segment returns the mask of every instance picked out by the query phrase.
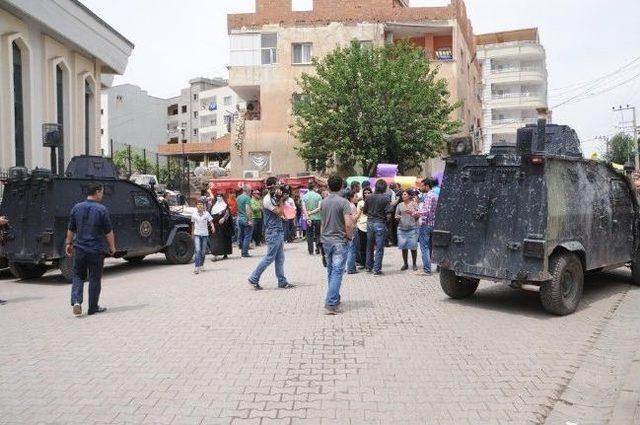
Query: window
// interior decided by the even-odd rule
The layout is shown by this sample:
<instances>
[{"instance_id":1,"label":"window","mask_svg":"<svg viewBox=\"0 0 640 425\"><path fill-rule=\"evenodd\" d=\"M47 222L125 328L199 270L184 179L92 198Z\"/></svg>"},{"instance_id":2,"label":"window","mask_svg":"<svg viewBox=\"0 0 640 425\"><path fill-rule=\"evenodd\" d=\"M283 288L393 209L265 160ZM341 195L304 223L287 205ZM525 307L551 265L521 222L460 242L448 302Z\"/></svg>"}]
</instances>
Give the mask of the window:
<instances>
[{"instance_id":1,"label":"window","mask_svg":"<svg viewBox=\"0 0 640 425\"><path fill-rule=\"evenodd\" d=\"M232 105L232 96L225 96L223 100L224 106L228 106Z\"/></svg>"},{"instance_id":2,"label":"window","mask_svg":"<svg viewBox=\"0 0 640 425\"><path fill-rule=\"evenodd\" d=\"M313 0L292 0L291 4L292 6L292 11L312 11L313 9Z\"/></svg>"},{"instance_id":3,"label":"window","mask_svg":"<svg viewBox=\"0 0 640 425\"><path fill-rule=\"evenodd\" d=\"M292 43L292 64L310 64L312 61L312 43Z\"/></svg>"},{"instance_id":4,"label":"window","mask_svg":"<svg viewBox=\"0 0 640 425\"><path fill-rule=\"evenodd\" d=\"M182 105L181 108L181 113L187 113L187 107L186 105Z\"/></svg>"},{"instance_id":5,"label":"window","mask_svg":"<svg viewBox=\"0 0 640 425\"><path fill-rule=\"evenodd\" d=\"M174 105L170 105L167 110L168 115L171 116L178 115L178 105L176 104L172 104Z\"/></svg>"},{"instance_id":6,"label":"window","mask_svg":"<svg viewBox=\"0 0 640 425\"><path fill-rule=\"evenodd\" d=\"M217 132L213 132L210 139L212 142L216 140L217 138Z\"/></svg>"},{"instance_id":7,"label":"window","mask_svg":"<svg viewBox=\"0 0 640 425\"><path fill-rule=\"evenodd\" d=\"M104 130L102 127L100 131L101 135L104 135Z\"/></svg>"},{"instance_id":8,"label":"window","mask_svg":"<svg viewBox=\"0 0 640 425\"><path fill-rule=\"evenodd\" d=\"M193 130L193 134L195 137L198 133L198 130L199 129L195 128Z\"/></svg>"},{"instance_id":9,"label":"window","mask_svg":"<svg viewBox=\"0 0 640 425\"><path fill-rule=\"evenodd\" d=\"M198 118L198 111L194 111L193 114L194 118Z\"/></svg>"},{"instance_id":10,"label":"window","mask_svg":"<svg viewBox=\"0 0 640 425\"><path fill-rule=\"evenodd\" d=\"M116 101L119 102L123 102L123 96L119 95L116 96Z\"/></svg>"},{"instance_id":11,"label":"window","mask_svg":"<svg viewBox=\"0 0 640 425\"><path fill-rule=\"evenodd\" d=\"M273 64L277 63L277 54L276 50L277 46L277 33L267 33L265 34L261 34L261 63L264 65L269 64Z\"/></svg>"},{"instance_id":12,"label":"window","mask_svg":"<svg viewBox=\"0 0 640 425\"><path fill-rule=\"evenodd\" d=\"M61 66L57 64L56 69L56 98L57 118L56 122L62 127L63 131L63 138L64 136L64 123L65 119L64 114L64 84L64 72ZM60 149L60 154L63 158L59 158L59 163L64 164L64 149Z\"/></svg>"},{"instance_id":13,"label":"window","mask_svg":"<svg viewBox=\"0 0 640 425\"><path fill-rule=\"evenodd\" d=\"M271 172L270 159L270 152L249 152L248 155L250 165L250 169L260 171L267 172Z\"/></svg>"},{"instance_id":14,"label":"window","mask_svg":"<svg viewBox=\"0 0 640 425\"><path fill-rule=\"evenodd\" d=\"M94 111L94 88L87 78L85 80L85 84L84 102L85 112L84 117L85 123L84 128L85 126L85 154L89 156L91 149L92 140L95 136L95 128L93 125Z\"/></svg>"},{"instance_id":15,"label":"window","mask_svg":"<svg viewBox=\"0 0 640 425\"><path fill-rule=\"evenodd\" d=\"M14 136L15 156L16 166L25 166L25 160L24 125L23 81L22 53L19 47L14 40L12 44L13 68L14 119Z\"/></svg>"},{"instance_id":16,"label":"window","mask_svg":"<svg viewBox=\"0 0 640 425\"><path fill-rule=\"evenodd\" d=\"M101 107L100 112L101 113L99 114L104 115L104 111Z\"/></svg>"},{"instance_id":17,"label":"window","mask_svg":"<svg viewBox=\"0 0 640 425\"><path fill-rule=\"evenodd\" d=\"M139 209L143 209L152 208L153 204L150 198L147 194L141 193L135 193L131 196L133 197L133 201L135 208Z\"/></svg>"},{"instance_id":18,"label":"window","mask_svg":"<svg viewBox=\"0 0 640 425\"><path fill-rule=\"evenodd\" d=\"M198 94L193 94L193 100L198 100Z\"/></svg>"},{"instance_id":19,"label":"window","mask_svg":"<svg viewBox=\"0 0 640 425\"><path fill-rule=\"evenodd\" d=\"M217 116L214 115L210 121L210 125L212 126L216 126L217 124Z\"/></svg>"}]
</instances>

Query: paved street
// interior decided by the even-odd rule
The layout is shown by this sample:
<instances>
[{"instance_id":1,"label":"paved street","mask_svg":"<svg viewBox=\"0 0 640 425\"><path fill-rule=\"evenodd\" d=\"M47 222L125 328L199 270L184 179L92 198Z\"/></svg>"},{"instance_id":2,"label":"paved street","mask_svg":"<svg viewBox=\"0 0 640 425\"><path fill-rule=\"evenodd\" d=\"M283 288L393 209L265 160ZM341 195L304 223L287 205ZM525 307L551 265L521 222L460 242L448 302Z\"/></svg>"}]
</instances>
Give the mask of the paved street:
<instances>
[{"instance_id":1,"label":"paved street","mask_svg":"<svg viewBox=\"0 0 640 425\"><path fill-rule=\"evenodd\" d=\"M105 314L77 319L72 316L68 300L70 288L54 271L37 281L17 282L4 273L0 277L0 297L10 301L0 308L0 423L282 424L537 423L605 423L615 414L631 418L638 399L627 381L640 362L636 352L640 344L640 291L627 283L627 269L589 277L580 311L567 317L552 317L543 312L536 293L516 291L498 284L483 283L474 297L464 301L449 300L441 291L436 277L427 279L400 272L400 252L388 249L384 277L361 274L346 277L343 287L343 315L326 316L323 309L324 273L319 257L308 257L304 244L288 245L286 269L290 281L300 286L292 290L277 290L272 267L263 278L264 291L253 291L245 279L260 257L206 263L207 272L194 277L191 266L169 266L157 255L134 267L121 261L110 262L103 284L102 303L110 309Z\"/></svg>"}]
</instances>

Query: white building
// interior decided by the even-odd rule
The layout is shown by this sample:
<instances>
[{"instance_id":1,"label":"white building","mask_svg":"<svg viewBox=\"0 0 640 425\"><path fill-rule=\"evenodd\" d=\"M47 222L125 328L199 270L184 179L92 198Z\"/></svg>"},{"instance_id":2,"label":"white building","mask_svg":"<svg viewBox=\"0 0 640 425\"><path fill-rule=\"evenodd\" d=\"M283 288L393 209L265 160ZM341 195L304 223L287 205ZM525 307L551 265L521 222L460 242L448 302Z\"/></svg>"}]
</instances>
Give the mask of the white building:
<instances>
[{"instance_id":1,"label":"white building","mask_svg":"<svg viewBox=\"0 0 640 425\"><path fill-rule=\"evenodd\" d=\"M145 149L155 153L158 145L166 142L167 134L166 120L167 110L167 100L152 96L138 86L130 84L123 84L106 89L102 97L101 115L102 119L101 136L101 145L105 155L111 155L111 145L117 151L128 145L138 149Z\"/></svg>"},{"instance_id":2,"label":"white building","mask_svg":"<svg viewBox=\"0 0 640 425\"><path fill-rule=\"evenodd\" d=\"M225 86L200 92L200 111L198 112L199 124L198 138L199 142L212 142L221 137L229 133L231 118L236 111L238 103L238 98L235 92L229 86Z\"/></svg>"},{"instance_id":3,"label":"white building","mask_svg":"<svg viewBox=\"0 0 640 425\"><path fill-rule=\"evenodd\" d=\"M0 0L0 168L8 168L15 165L51 167L48 150L42 146L42 123L59 123L63 126L64 149L64 165L76 154L100 154L99 103L105 74L123 74L134 45L88 9L77 0Z\"/></svg>"},{"instance_id":4,"label":"white building","mask_svg":"<svg viewBox=\"0 0 640 425\"><path fill-rule=\"evenodd\" d=\"M537 108L547 108L547 74L545 49L540 42L537 28L526 29L480 35L476 36L477 54L482 66L483 94L482 98L483 116L483 151L488 152L493 142L516 143L517 129L531 123L535 123L537 119Z\"/></svg>"}]
</instances>

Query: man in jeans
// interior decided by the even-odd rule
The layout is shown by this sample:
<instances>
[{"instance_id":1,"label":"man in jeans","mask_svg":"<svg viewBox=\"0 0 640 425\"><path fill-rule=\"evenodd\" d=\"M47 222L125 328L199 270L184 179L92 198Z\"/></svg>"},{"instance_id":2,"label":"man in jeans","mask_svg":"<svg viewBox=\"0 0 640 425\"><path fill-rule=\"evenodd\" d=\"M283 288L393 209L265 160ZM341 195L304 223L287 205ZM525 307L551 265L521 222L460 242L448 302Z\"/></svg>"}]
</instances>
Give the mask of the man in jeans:
<instances>
[{"instance_id":1,"label":"man in jeans","mask_svg":"<svg viewBox=\"0 0 640 425\"><path fill-rule=\"evenodd\" d=\"M275 262L275 270L279 288L284 289L288 289L296 286L287 282L284 272L284 221L282 204L285 200L281 190L276 188L277 180L275 177L269 177L265 183L269 192L264 198L263 203L263 224L267 248L267 252L247 281L257 290L263 289L259 283L260 278L263 273L270 264ZM272 192L275 196L272 199Z\"/></svg>"},{"instance_id":2,"label":"man in jeans","mask_svg":"<svg viewBox=\"0 0 640 425\"><path fill-rule=\"evenodd\" d=\"M386 240L386 227L387 215L390 211L391 198L387 193L387 184L385 180L379 179L375 185L375 193L366 198L363 209L363 213L367 215L368 219L367 226L367 241L366 268L367 272L373 272L375 277L383 275L381 270Z\"/></svg>"},{"instance_id":3,"label":"man in jeans","mask_svg":"<svg viewBox=\"0 0 640 425\"><path fill-rule=\"evenodd\" d=\"M249 195L249 189L243 186L241 194L236 198L238 213L238 230L239 228L238 242L242 257L251 257L249 253L249 249L253 232L253 224L251 206L251 199Z\"/></svg>"},{"instance_id":4,"label":"man in jeans","mask_svg":"<svg viewBox=\"0 0 640 425\"><path fill-rule=\"evenodd\" d=\"M342 187L342 179L336 175L331 175L328 180L330 195L322 201L321 212L321 240L327 265L328 285L325 306L328 314L337 314L340 301L340 290L347 257L348 243L352 238L354 224L350 202L339 194Z\"/></svg>"},{"instance_id":5,"label":"man in jeans","mask_svg":"<svg viewBox=\"0 0 640 425\"><path fill-rule=\"evenodd\" d=\"M309 192L303 196L302 203L305 218L307 219L307 231L306 236L309 255L317 254L320 252L318 244L320 239L321 216L320 212L322 199L321 195L317 193L317 190L314 183L310 183L308 187Z\"/></svg>"},{"instance_id":6,"label":"man in jeans","mask_svg":"<svg viewBox=\"0 0 640 425\"><path fill-rule=\"evenodd\" d=\"M65 251L67 256L73 256L73 266L74 274L71 295L71 304L73 308L73 314L77 317L81 316L82 310L84 283L88 277L89 283L89 294L88 315L103 312L107 309L98 305L101 288L101 280L103 269L105 250L112 256L115 252L115 243L109 213L106 207L100 203L103 199L104 189L100 183L89 183L88 188L88 195L87 200L77 204L71 209L66 239ZM105 248L105 240L108 246Z\"/></svg>"},{"instance_id":7,"label":"man in jeans","mask_svg":"<svg viewBox=\"0 0 640 425\"><path fill-rule=\"evenodd\" d=\"M437 205L438 197L433 189L438 184L432 179L428 178L423 180L421 190L423 193L423 200L419 206L420 219L421 223L418 236L423 266L423 270L416 273L423 276L428 276L432 275L430 256L431 235L435 224L435 216Z\"/></svg>"}]
</instances>

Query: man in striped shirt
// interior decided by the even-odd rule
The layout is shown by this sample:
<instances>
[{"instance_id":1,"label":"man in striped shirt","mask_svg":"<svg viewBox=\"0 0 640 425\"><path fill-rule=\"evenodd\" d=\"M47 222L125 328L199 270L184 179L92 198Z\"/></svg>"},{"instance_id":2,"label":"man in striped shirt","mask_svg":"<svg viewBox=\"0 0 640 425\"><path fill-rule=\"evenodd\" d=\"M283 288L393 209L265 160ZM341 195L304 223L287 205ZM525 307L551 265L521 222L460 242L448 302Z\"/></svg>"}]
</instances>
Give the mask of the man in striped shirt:
<instances>
[{"instance_id":1,"label":"man in striped shirt","mask_svg":"<svg viewBox=\"0 0 640 425\"><path fill-rule=\"evenodd\" d=\"M431 239L432 232L435 225L435 217L438 199L437 194L432 190L437 184L432 178L427 178L422 181L421 192L423 192L422 201L419 206L420 218L420 222L419 235L418 239L420 247L423 266L423 270L416 273L422 276L429 276L432 274L431 267L430 253Z\"/></svg>"}]
</instances>

